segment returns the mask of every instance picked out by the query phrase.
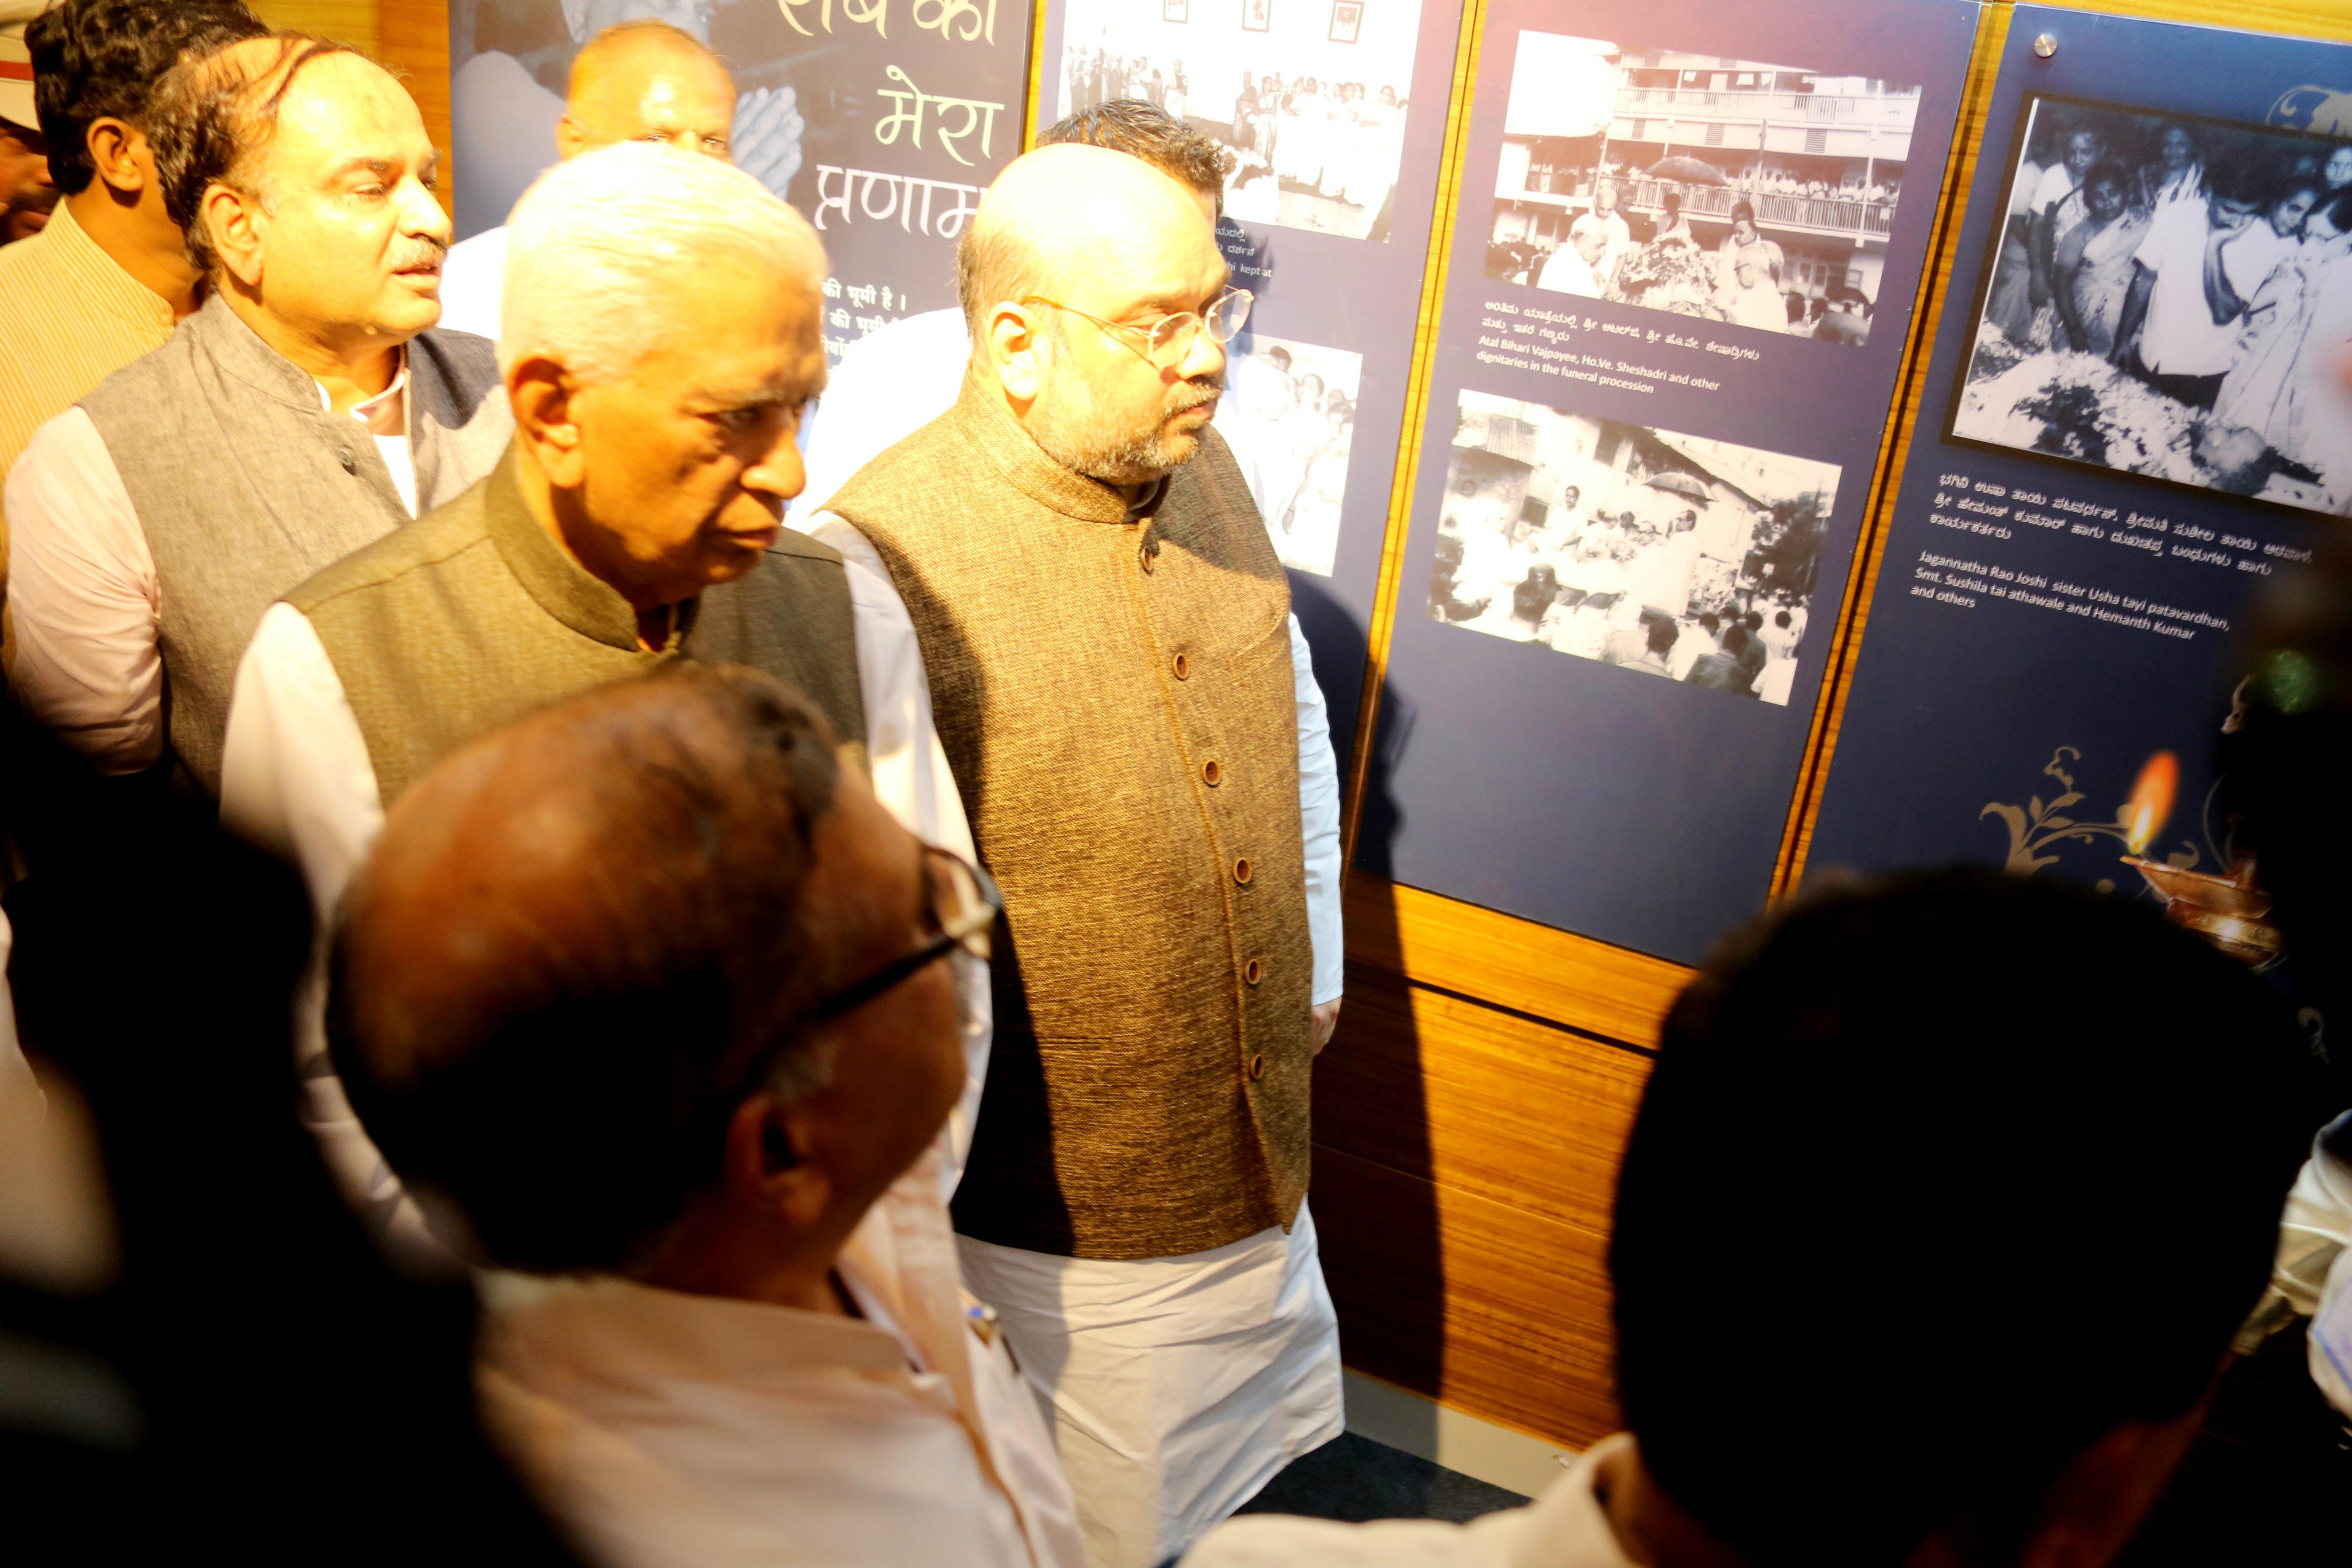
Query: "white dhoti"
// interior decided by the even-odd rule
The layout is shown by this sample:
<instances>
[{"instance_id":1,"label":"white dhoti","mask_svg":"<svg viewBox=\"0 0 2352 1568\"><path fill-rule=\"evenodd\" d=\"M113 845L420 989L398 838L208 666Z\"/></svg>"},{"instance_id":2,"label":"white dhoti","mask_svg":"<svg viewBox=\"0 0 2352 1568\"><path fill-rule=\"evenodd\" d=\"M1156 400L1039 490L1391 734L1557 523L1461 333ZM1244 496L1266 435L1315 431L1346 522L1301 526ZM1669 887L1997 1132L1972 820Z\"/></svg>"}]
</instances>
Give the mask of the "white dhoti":
<instances>
[{"instance_id":1,"label":"white dhoti","mask_svg":"<svg viewBox=\"0 0 2352 1568\"><path fill-rule=\"evenodd\" d=\"M1344 1418L1336 1315L1320 1270L1314 1224L1304 1203L1289 1233L1276 1227L1209 1252L1146 1260L1079 1260L958 1238L967 1289L999 1312L1002 1330L1049 1419L1076 1502L1091 1568L1148 1568L1173 1558L1255 1495L1289 1460L1340 1435Z\"/></svg>"}]
</instances>

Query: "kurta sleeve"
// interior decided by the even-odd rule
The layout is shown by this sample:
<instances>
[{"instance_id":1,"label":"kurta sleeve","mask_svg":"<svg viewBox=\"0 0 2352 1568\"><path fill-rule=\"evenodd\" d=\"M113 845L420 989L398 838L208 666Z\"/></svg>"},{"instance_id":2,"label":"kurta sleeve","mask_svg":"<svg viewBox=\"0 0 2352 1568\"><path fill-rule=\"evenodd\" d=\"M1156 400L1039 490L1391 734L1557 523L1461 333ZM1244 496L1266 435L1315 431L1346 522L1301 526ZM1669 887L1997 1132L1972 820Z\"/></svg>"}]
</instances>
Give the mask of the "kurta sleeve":
<instances>
[{"instance_id":1,"label":"kurta sleeve","mask_svg":"<svg viewBox=\"0 0 2352 1568\"><path fill-rule=\"evenodd\" d=\"M93 423L77 406L42 425L6 478L4 501L10 538L9 600L14 612L16 653L9 682L23 711L106 774L130 774L152 766L161 755L163 736L162 662L157 641L158 588L151 554L118 470Z\"/></svg>"},{"instance_id":2,"label":"kurta sleeve","mask_svg":"<svg viewBox=\"0 0 2352 1568\"><path fill-rule=\"evenodd\" d=\"M873 544L836 516L822 512L812 520L809 534L843 554L847 569L869 763L876 797L916 837L977 862L978 856L964 807L936 730L921 651L912 621ZM959 974L968 1082L946 1128L942 1175L944 1196L952 1197L969 1155L990 1056L992 1021L988 976L976 963Z\"/></svg>"},{"instance_id":3,"label":"kurta sleeve","mask_svg":"<svg viewBox=\"0 0 2352 1568\"><path fill-rule=\"evenodd\" d=\"M448 1268L449 1258L357 1119L327 1055L323 1020L325 1004L324 943L327 922L383 825L383 809L366 744L341 680L310 621L290 604L270 605L239 664L224 741L221 817L228 830L299 866L320 921L320 942L297 998L297 1062L302 1118L343 1194L394 1254L425 1269Z\"/></svg>"},{"instance_id":4,"label":"kurta sleeve","mask_svg":"<svg viewBox=\"0 0 2352 1568\"><path fill-rule=\"evenodd\" d=\"M338 674L308 618L282 601L267 610L238 667L224 744L221 812L224 825L256 844L299 865L321 920L328 917L383 823L383 810L367 746Z\"/></svg>"},{"instance_id":5,"label":"kurta sleeve","mask_svg":"<svg viewBox=\"0 0 2352 1568\"><path fill-rule=\"evenodd\" d=\"M1307 913L1313 959L1312 1002L1318 1006L1340 998L1344 988L1344 946L1341 903L1340 789L1326 703L1313 673L1310 649L1295 612L1289 619L1298 733L1300 790Z\"/></svg>"}]
</instances>

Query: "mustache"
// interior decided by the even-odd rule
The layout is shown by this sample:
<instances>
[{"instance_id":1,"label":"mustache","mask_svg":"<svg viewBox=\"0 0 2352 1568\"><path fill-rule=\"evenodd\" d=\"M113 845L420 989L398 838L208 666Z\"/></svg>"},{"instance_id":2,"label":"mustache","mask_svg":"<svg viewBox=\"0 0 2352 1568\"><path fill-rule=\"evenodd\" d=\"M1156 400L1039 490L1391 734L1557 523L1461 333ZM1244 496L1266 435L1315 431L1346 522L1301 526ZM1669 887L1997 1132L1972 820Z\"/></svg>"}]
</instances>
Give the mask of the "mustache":
<instances>
[{"instance_id":1,"label":"mustache","mask_svg":"<svg viewBox=\"0 0 2352 1568\"><path fill-rule=\"evenodd\" d=\"M1172 403L1171 413L1180 413L1220 398L1223 391L1223 378L1220 376L1192 379L1181 384L1181 391L1171 388L1171 395L1182 399Z\"/></svg>"},{"instance_id":2,"label":"mustache","mask_svg":"<svg viewBox=\"0 0 2352 1568\"><path fill-rule=\"evenodd\" d=\"M437 240L421 238L411 242L394 256L391 270L400 272L430 265L440 266L449 247Z\"/></svg>"}]
</instances>

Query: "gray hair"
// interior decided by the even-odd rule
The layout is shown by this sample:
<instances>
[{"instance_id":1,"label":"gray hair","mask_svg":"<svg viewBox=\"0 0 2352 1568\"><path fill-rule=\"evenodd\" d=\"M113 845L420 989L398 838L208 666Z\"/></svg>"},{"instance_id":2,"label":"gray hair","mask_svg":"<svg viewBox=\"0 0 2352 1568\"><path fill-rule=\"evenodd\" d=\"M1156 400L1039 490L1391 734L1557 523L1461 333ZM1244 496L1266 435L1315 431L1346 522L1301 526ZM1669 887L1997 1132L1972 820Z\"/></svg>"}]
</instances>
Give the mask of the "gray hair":
<instances>
[{"instance_id":1,"label":"gray hair","mask_svg":"<svg viewBox=\"0 0 2352 1568\"><path fill-rule=\"evenodd\" d=\"M661 281L677 270L726 256L769 267L814 294L829 271L822 243L807 221L751 176L717 160L662 145L630 142L591 151L554 166L530 186L510 215L503 291L499 357L502 371L533 355L551 358L588 382L607 382L625 376L668 335L668 323L647 301Z\"/></svg>"}]
</instances>

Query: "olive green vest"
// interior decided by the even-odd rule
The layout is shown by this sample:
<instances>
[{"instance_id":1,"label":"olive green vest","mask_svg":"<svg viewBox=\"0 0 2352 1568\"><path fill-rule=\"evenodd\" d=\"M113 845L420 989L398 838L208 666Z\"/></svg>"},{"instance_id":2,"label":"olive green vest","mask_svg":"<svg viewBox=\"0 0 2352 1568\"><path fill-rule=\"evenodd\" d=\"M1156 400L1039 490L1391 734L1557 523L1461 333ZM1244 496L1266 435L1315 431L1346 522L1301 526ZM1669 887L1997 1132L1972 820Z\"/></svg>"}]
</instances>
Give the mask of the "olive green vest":
<instances>
[{"instance_id":1,"label":"olive green vest","mask_svg":"<svg viewBox=\"0 0 2352 1568\"><path fill-rule=\"evenodd\" d=\"M1308 1184L1311 952L1306 909L1287 582L1242 476L1220 437L1204 431L1201 455L1132 510L1121 492L1053 464L1002 408L969 388L957 407L868 465L829 504L877 547L919 630L940 732L983 857L1003 890L1007 937L993 965L995 1040L974 1145L953 1205L959 1231L1003 1245L1098 1260L1199 1253L1293 1220Z\"/></svg>"},{"instance_id":2,"label":"olive green vest","mask_svg":"<svg viewBox=\"0 0 2352 1568\"><path fill-rule=\"evenodd\" d=\"M787 531L751 574L684 606L679 632L660 653L639 647L635 612L612 588L580 568L526 509L509 472L510 456L457 499L320 572L284 597L310 620L340 678L367 746L385 807L444 756L476 737L565 695L686 657L751 665L800 688L828 716L843 746L862 764L865 728L849 592L841 557L817 542Z\"/></svg>"}]
</instances>

